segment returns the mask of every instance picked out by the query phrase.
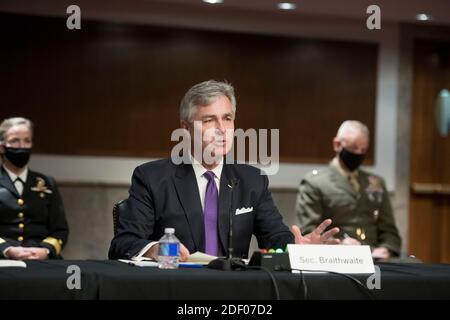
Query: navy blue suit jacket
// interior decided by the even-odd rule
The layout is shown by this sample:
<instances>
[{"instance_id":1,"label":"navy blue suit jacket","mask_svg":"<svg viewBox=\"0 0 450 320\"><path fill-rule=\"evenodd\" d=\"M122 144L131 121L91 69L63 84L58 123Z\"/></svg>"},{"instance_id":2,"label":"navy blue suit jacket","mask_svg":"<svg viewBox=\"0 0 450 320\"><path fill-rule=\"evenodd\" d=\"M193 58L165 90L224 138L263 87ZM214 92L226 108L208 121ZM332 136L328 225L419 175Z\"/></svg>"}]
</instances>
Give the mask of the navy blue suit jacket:
<instances>
[{"instance_id":1,"label":"navy blue suit jacket","mask_svg":"<svg viewBox=\"0 0 450 320\"><path fill-rule=\"evenodd\" d=\"M192 165L188 164L174 165L169 158L147 163L136 168L133 174L128 200L128 209L118 217L117 232L111 243L109 254L110 259L131 258L151 241L157 241L163 236L165 227L175 227L175 234L191 253L205 250L205 241L204 218L197 182ZM226 255L228 246L229 230L229 214L232 213L234 257L247 257L252 234L256 236L260 248L282 248L288 243L294 243L294 238L288 227L282 221L282 217L274 204L268 188L268 179L266 175L261 175L259 169L245 164L224 164L220 180L219 203L219 217L218 222L221 254ZM236 208L253 208L252 212L236 215ZM235 182L233 190L228 186Z\"/></svg>"},{"instance_id":2,"label":"navy blue suit jacket","mask_svg":"<svg viewBox=\"0 0 450 320\"><path fill-rule=\"evenodd\" d=\"M0 164L0 258L5 249L11 246L36 247L45 247L49 249L50 253L50 258L60 258L59 253L53 245L43 240L47 238L52 238L59 243L59 247L64 247L67 241L69 230L66 219L62 200L57 187L55 180L51 177L29 170L26 182L23 190L23 194L19 195L11 180L4 168ZM50 193L44 192L40 192L36 190L39 181L52 192Z\"/></svg>"}]
</instances>

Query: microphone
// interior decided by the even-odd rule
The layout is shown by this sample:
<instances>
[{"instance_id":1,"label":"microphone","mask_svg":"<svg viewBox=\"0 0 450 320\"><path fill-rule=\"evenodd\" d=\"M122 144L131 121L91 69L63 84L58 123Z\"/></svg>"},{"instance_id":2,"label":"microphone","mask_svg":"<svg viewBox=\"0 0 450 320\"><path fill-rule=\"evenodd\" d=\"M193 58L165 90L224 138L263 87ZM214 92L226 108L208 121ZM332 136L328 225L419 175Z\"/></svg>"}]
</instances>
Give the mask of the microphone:
<instances>
[{"instance_id":1,"label":"microphone","mask_svg":"<svg viewBox=\"0 0 450 320\"><path fill-rule=\"evenodd\" d=\"M232 212L233 196L234 192L233 192L239 181L233 178L228 186L231 190L231 198L229 208L229 229L228 248L228 259L231 259L233 256L233 221L232 216L233 216Z\"/></svg>"},{"instance_id":2,"label":"microphone","mask_svg":"<svg viewBox=\"0 0 450 320\"><path fill-rule=\"evenodd\" d=\"M231 194L231 198L229 208L229 226L228 249L227 258L218 258L211 261L207 266L208 268L220 270L225 270L227 271L241 269L246 269L245 263L239 258L233 258L233 227L232 216L233 218L232 210L233 198L234 190L238 183L238 180L233 178L228 185L230 189Z\"/></svg>"}]
</instances>

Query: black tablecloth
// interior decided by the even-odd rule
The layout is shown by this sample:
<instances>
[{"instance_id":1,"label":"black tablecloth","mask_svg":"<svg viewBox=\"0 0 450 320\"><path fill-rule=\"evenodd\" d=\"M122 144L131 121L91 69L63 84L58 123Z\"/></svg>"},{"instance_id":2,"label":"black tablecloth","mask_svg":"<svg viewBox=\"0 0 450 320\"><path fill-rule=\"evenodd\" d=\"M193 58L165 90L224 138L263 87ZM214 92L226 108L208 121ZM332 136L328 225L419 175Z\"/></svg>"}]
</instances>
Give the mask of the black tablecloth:
<instances>
[{"instance_id":1,"label":"black tablecloth","mask_svg":"<svg viewBox=\"0 0 450 320\"><path fill-rule=\"evenodd\" d=\"M267 272L260 270L234 271L222 271L203 268L199 269L183 268L175 270L161 270L157 268L132 266L116 261L75 261L61 260L57 261L27 261L27 268L0 268L0 299L159 299L196 300L225 299L242 300L276 299L274 284ZM289 272L272 272L281 299L450 299L450 265L404 264L380 264L380 289L369 290L366 286L368 275L352 275L353 279L341 275L326 273L313 273L293 274ZM67 280L71 273L66 273L69 265L77 265L81 271L81 289L68 289ZM362 286L357 284L355 279L359 280Z\"/></svg>"}]
</instances>

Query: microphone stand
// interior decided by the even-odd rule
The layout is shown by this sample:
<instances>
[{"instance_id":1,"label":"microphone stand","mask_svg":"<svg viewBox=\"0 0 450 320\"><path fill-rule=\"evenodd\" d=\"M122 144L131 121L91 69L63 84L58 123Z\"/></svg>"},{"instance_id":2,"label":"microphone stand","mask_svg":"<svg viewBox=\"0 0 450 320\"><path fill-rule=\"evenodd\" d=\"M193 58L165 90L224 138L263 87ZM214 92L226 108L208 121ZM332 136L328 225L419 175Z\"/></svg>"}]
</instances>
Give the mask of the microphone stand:
<instances>
[{"instance_id":1,"label":"microphone stand","mask_svg":"<svg viewBox=\"0 0 450 320\"><path fill-rule=\"evenodd\" d=\"M232 212L232 208L234 188L238 185L237 180L233 179L231 181L231 185L227 185L231 188L231 199L229 209L229 229L228 248L228 252L227 257L223 257L212 260L207 266L207 267L212 269L229 271L238 269L245 270L246 266L242 259L233 257L233 235Z\"/></svg>"}]
</instances>

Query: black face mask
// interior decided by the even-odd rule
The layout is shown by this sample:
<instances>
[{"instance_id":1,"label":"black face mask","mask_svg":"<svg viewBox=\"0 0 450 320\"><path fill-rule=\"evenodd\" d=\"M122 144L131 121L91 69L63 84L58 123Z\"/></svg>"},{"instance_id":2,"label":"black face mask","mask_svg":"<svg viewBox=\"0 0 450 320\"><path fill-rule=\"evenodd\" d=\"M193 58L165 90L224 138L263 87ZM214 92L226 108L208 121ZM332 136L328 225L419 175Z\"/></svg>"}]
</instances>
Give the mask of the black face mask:
<instances>
[{"instance_id":1,"label":"black face mask","mask_svg":"<svg viewBox=\"0 0 450 320\"><path fill-rule=\"evenodd\" d=\"M31 152L31 148L18 148L4 147L5 153L4 151L4 156L15 166L19 168L24 168L22 167L26 166L29 161Z\"/></svg>"},{"instance_id":2,"label":"black face mask","mask_svg":"<svg viewBox=\"0 0 450 320\"><path fill-rule=\"evenodd\" d=\"M339 152L339 157L343 163L350 171L354 171L355 170L361 165L364 160L365 156L365 154L359 154L353 153L344 148L343 147L340 153Z\"/></svg>"}]
</instances>

